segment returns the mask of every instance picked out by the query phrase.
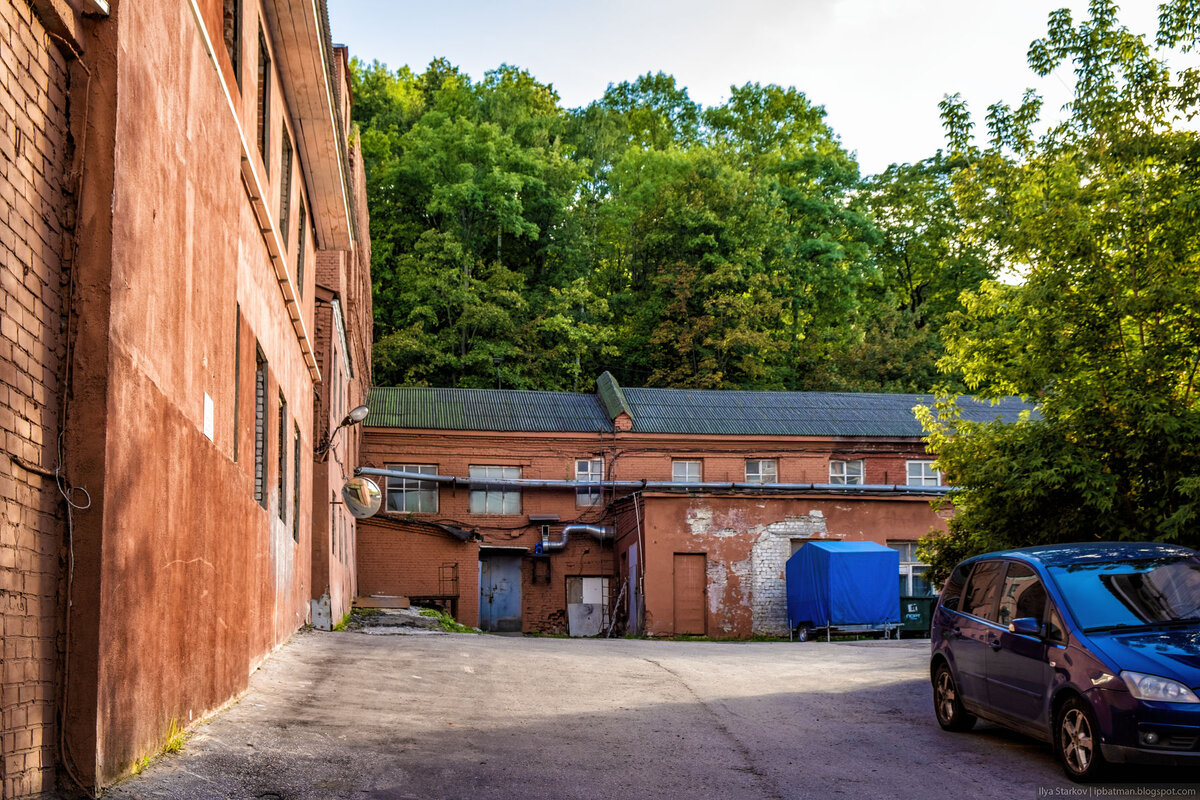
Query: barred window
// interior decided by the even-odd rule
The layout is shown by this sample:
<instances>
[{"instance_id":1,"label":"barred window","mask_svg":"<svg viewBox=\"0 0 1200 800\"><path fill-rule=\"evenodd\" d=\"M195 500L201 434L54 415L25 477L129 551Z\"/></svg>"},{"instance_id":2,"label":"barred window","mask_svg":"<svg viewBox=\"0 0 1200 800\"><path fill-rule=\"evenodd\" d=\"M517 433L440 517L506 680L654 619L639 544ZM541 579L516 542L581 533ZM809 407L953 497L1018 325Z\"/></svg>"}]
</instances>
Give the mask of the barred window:
<instances>
[{"instance_id":1,"label":"barred window","mask_svg":"<svg viewBox=\"0 0 1200 800\"><path fill-rule=\"evenodd\" d=\"M294 425L293 444L293 508L292 529L294 542L299 542L301 485L301 448L300 431L298 424Z\"/></svg>"},{"instance_id":2,"label":"barred window","mask_svg":"<svg viewBox=\"0 0 1200 800\"><path fill-rule=\"evenodd\" d=\"M270 132L269 117L270 112L271 76L271 62L265 36L260 25L259 32L259 50L257 84L257 123L258 145L264 166L269 170L268 160Z\"/></svg>"},{"instance_id":3,"label":"barred window","mask_svg":"<svg viewBox=\"0 0 1200 800\"><path fill-rule=\"evenodd\" d=\"M279 397L278 444L279 449L278 462L277 488L278 492L278 515L281 520L286 520L286 497L287 445L288 430L287 421L287 403L282 393Z\"/></svg>"},{"instance_id":4,"label":"barred window","mask_svg":"<svg viewBox=\"0 0 1200 800\"><path fill-rule=\"evenodd\" d=\"M254 450L255 466L255 499L265 510L267 506L267 470L266 466L268 459L267 446L266 423L267 363L260 349L256 353Z\"/></svg>"},{"instance_id":5,"label":"barred window","mask_svg":"<svg viewBox=\"0 0 1200 800\"><path fill-rule=\"evenodd\" d=\"M306 246L306 224L307 220L306 203L301 193L299 208L298 233L298 248L296 262L297 293L303 298L304 287Z\"/></svg>"},{"instance_id":6,"label":"barred window","mask_svg":"<svg viewBox=\"0 0 1200 800\"><path fill-rule=\"evenodd\" d=\"M241 71L241 34L242 4L241 0L223 0L223 39L233 70L238 88L241 89L242 82Z\"/></svg>"}]
</instances>

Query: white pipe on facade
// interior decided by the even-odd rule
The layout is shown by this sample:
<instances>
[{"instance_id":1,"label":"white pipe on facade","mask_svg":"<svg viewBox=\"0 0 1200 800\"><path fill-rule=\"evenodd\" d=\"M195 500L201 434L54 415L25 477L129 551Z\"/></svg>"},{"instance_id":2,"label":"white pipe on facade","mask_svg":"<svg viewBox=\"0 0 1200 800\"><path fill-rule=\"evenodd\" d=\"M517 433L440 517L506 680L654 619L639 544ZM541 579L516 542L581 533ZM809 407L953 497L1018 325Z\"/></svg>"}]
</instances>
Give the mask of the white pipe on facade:
<instances>
[{"instance_id":1,"label":"white pipe on facade","mask_svg":"<svg viewBox=\"0 0 1200 800\"><path fill-rule=\"evenodd\" d=\"M757 491L773 491L826 492L855 494L862 493L885 493L925 495L943 495L953 490L951 486L917 486L878 484L767 483L747 482L683 482L636 480L592 482L571 480L504 478L469 478L358 467L355 471L355 475L422 481L467 488L546 488L571 489L601 486L612 489L646 490Z\"/></svg>"}]
</instances>

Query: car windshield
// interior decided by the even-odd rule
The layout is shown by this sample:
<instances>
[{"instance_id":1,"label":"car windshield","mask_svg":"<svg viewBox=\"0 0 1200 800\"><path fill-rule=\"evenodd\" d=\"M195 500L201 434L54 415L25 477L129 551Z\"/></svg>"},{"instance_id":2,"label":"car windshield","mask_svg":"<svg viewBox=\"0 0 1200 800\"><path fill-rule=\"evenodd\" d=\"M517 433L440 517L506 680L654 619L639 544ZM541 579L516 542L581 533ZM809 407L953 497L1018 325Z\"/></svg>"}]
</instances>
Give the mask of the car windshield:
<instances>
[{"instance_id":1,"label":"car windshield","mask_svg":"<svg viewBox=\"0 0 1200 800\"><path fill-rule=\"evenodd\" d=\"M1191 620L1200 621L1200 559L1192 557L1171 557L1165 558L1078 564L1049 568L1076 620L1085 631L1154 625Z\"/></svg>"}]
</instances>

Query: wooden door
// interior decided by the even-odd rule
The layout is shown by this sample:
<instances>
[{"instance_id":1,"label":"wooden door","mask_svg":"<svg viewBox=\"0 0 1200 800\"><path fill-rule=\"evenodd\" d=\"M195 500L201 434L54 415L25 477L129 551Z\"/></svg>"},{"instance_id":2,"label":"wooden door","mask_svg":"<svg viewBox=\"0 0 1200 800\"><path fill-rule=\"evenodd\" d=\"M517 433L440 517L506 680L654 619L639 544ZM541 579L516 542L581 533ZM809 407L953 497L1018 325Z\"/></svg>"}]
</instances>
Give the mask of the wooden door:
<instances>
[{"instance_id":1,"label":"wooden door","mask_svg":"<svg viewBox=\"0 0 1200 800\"><path fill-rule=\"evenodd\" d=\"M676 553L674 557L674 631L675 635L688 634L702 635L706 633L705 599L706 595L706 554L686 554Z\"/></svg>"}]
</instances>

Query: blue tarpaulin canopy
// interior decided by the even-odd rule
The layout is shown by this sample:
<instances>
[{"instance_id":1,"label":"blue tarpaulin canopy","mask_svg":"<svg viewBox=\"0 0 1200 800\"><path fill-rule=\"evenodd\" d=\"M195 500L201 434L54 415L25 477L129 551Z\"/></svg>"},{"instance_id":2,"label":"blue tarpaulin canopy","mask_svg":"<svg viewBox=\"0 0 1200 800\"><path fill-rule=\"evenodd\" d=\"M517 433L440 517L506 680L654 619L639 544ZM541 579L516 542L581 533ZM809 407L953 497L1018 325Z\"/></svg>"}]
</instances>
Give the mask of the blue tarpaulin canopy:
<instances>
[{"instance_id":1,"label":"blue tarpaulin canopy","mask_svg":"<svg viewBox=\"0 0 1200 800\"><path fill-rule=\"evenodd\" d=\"M812 541L804 544L786 563L786 580L789 628L802 624L812 627L895 624L900 622L899 593L899 551L873 542Z\"/></svg>"}]
</instances>

